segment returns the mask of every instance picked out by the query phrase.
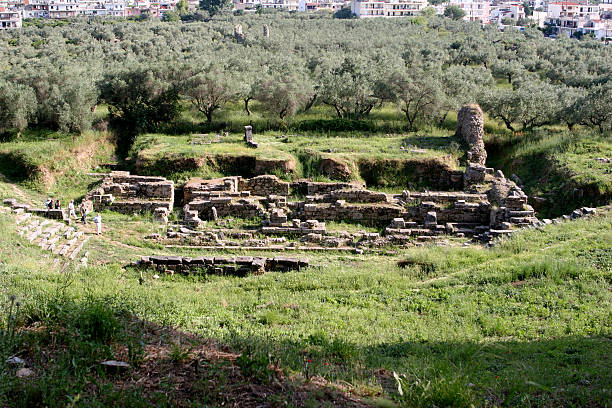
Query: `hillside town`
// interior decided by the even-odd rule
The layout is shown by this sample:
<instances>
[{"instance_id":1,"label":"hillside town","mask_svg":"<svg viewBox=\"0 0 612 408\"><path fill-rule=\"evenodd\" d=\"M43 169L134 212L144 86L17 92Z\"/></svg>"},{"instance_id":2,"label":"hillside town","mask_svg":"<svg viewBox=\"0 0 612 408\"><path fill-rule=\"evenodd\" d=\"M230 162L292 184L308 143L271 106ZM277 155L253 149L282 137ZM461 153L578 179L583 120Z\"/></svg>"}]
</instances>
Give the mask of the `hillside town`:
<instances>
[{"instance_id":1,"label":"hillside town","mask_svg":"<svg viewBox=\"0 0 612 408\"><path fill-rule=\"evenodd\" d=\"M274 9L295 12L338 12L344 9L350 11L350 16L358 18L384 17L384 18L417 16L427 9L432 13L449 16L448 9L461 10L459 17L466 21L479 22L484 25L495 24L502 30L507 28L522 29L528 26L537 26L553 38L560 35L579 37L583 35L590 35L598 39L607 41L612 39L612 0L604 0L598 4L592 3L587 0L563 1L530 0L525 2L496 0L452 0L441 3L423 0L233 0L233 12L254 12L265 9ZM145 16L155 18L162 18L167 12L176 10L180 0L1 0L0 5L0 29L22 28L24 20L33 19L67 19L79 17L114 17L125 18ZM195 11L198 7L197 0L187 0L185 4L189 11Z\"/></svg>"}]
</instances>

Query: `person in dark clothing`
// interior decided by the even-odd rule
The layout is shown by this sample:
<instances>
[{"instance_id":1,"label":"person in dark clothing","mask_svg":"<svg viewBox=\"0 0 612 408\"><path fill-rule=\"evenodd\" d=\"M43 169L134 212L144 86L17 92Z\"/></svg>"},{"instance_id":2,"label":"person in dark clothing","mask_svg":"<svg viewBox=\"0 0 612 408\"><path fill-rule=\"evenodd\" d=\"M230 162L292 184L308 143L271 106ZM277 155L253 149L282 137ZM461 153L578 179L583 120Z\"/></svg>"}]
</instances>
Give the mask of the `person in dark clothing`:
<instances>
[{"instance_id":1,"label":"person in dark clothing","mask_svg":"<svg viewBox=\"0 0 612 408\"><path fill-rule=\"evenodd\" d=\"M57 200L55 202L55 209L60 209L61 207L60 202L61 201Z\"/></svg>"},{"instance_id":2,"label":"person in dark clothing","mask_svg":"<svg viewBox=\"0 0 612 408\"><path fill-rule=\"evenodd\" d=\"M81 220L83 224L86 224L87 213L87 209L86 209L84 204L81 204L80 208Z\"/></svg>"},{"instance_id":3,"label":"person in dark clothing","mask_svg":"<svg viewBox=\"0 0 612 408\"><path fill-rule=\"evenodd\" d=\"M50 198L49 197L45 203L47 209L52 209L53 207L53 200Z\"/></svg>"}]
</instances>

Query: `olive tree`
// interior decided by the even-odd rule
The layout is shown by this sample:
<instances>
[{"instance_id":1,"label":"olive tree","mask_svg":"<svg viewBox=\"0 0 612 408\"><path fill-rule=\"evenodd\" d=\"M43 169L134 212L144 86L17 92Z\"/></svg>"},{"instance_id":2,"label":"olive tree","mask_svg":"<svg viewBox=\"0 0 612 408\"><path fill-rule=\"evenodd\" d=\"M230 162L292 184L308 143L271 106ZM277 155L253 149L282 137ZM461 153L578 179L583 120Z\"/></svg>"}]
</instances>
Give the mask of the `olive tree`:
<instances>
[{"instance_id":1,"label":"olive tree","mask_svg":"<svg viewBox=\"0 0 612 408\"><path fill-rule=\"evenodd\" d=\"M276 114L282 120L295 114L306 102L312 93L312 89L293 72L284 76L275 77L269 77L259 82L256 86L255 94L257 100L261 102L267 110Z\"/></svg>"},{"instance_id":2,"label":"olive tree","mask_svg":"<svg viewBox=\"0 0 612 408\"><path fill-rule=\"evenodd\" d=\"M558 95L555 89L551 84L537 80L525 80L516 89L494 88L488 89L482 97L481 104L484 110L492 117L501 120L510 131L527 130L553 122L559 108L557 102ZM515 128L516 123L520 124L520 129Z\"/></svg>"},{"instance_id":3,"label":"olive tree","mask_svg":"<svg viewBox=\"0 0 612 408\"><path fill-rule=\"evenodd\" d=\"M404 114L409 125L410 130L416 130L417 122L425 122L439 115L444 96L441 85L436 73L420 70L400 70L392 73L387 80L390 98L398 103L399 108Z\"/></svg>"},{"instance_id":4,"label":"olive tree","mask_svg":"<svg viewBox=\"0 0 612 408\"><path fill-rule=\"evenodd\" d=\"M21 84L12 84L4 81L0 83L0 132L4 133L12 129L16 129L18 137L23 130L33 118L36 110L36 97L33 90L29 87Z\"/></svg>"},{"instance_id":5,"label":"olive tree","mask_svg":"<svg viewBox=\"0 0 612 408\"><path fill-rule=\"evenodd\" d=\"M375 86L379 72L373 63L362 58L352 57L347 56L337 65L332 69L321 72L317 94L323 103L334 108L339 118L360 119L369 114L373 108L381 102L381 98L375 94Z\"/></svg>"},{"instance_id":6,"label":"olive tree","mask_svg":"<svg viewBox=\"0 0 612 408\"><path fill-rule=\"evenodd\" d=\"M192 103L199 111L205 115L208 122L212 122L213 113L221 108L235 97L237 93L234 80L228 75L224 73L222 68L215 64L210 64L202 69L193 69L185 82L183 93L190 99Z\"/></svg>"},{"instance_id":7,"label":"olive tree","mask_svg":"<svg viewBox=\"0 0 612 408\"><path fill-rule=\"evenodd\" d=\"M612 129L612 80L606 83L595 86L589 90L586 94L576 102L576 107L579 113L580 123L586 126L597 128L600 133Z\"/></svg>"}]
</instances>

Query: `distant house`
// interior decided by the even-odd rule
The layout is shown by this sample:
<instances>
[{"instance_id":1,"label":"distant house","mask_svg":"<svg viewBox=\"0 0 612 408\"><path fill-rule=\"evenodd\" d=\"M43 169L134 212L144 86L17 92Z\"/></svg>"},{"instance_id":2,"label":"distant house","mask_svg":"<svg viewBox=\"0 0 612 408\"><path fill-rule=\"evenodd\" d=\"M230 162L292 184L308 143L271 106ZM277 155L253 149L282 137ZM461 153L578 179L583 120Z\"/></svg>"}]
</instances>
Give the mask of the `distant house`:
<instances>
[{"instance_id":1,"label":"distant house","mask_svg":"<svg viewBox=\"0 0 612 408\"><path fill-rule=\"evenodd\" d=\"M0 7L0 29L11 29L18 28L22 27L22 21L21 12L13 10L8 10L4 7Z\"/></svg>"},{"instance_id":2,"label":"distant house","mask_svg":"<svg viewBox=\"0 0 612 408\"><path fill-rule=\"evenodd\" d=\"M23 13L23 18L49 18L49 0L24 0Z\"/></svg>"},{"instance_id":3,"label":"distant house","mask_svg":"<svg viewBox=\"0 0 612 408\"><path fill-rule=\"evenodd\" d=\"M324 10L335 12L349 5L350 3L349 1L339 0L300 0L298 6L298 11L303 12L314 12Z\"/></svg>"},{"instance_id":4,"label":"distant house","mask_svg":"<svg viewBox=\"0 0 612 408\"><path fill-rule=\"evenodd\" d=\"M419 14L421 10L422 10L428 6L427 0L375 0L355 1L355 0L351 2L351 11L360 18L385 17L389 18L394 17L414 16Z\"/></svg>"},{"instance_id":5,"label":"distant house","mask_svg":"<svg viewBox=\"0 0 612 408\"><path fill-rule=\"evenodd\" d=\"M552 28L555 34L571 36L579 33L592 35L599 39L612 39L612 20L602 18L602 8L605 10L612 9L611 0L607 0L601 6L596 4L589 4L588 2L570 1L557 1L549 3L547 13L546 24Z\"/></svg>"},{"instance_id":6,"label":"distant house","mask_svg":"<svg viewBox=\"0 0 612 408\"><path fill-rule=\"evenodd\" d=\"M502 20L507 19L517 20L526 18L526 14L524 8L523 3L518 1L514 2L503 2L498 5L492 9L491 14L491 21L495 21L501 23Z\"/></svg>"},{"instance_id":7,"label":"distant house","mask_svg":"<svg viewBox=\"0 0 612 408\"><path fill-rule=\"evenodd\" d=\"M488 24L490 20L491 5L489 0L451 0L450 3L451 5L455 5L461 8L465 13L463 20L468 21L479 21L484 24Z\"/></svg>"},{"instance_id":8,"label":"distant house","mask_svg":"<svg viewBox=\"0 0 612 408\"><path fill-rule=\"evenodd\" d=\"M63 19L75 17L78 15L79 9L79 0L49 0L49 17L55 19Z\"/></svg>"}]
</instances>

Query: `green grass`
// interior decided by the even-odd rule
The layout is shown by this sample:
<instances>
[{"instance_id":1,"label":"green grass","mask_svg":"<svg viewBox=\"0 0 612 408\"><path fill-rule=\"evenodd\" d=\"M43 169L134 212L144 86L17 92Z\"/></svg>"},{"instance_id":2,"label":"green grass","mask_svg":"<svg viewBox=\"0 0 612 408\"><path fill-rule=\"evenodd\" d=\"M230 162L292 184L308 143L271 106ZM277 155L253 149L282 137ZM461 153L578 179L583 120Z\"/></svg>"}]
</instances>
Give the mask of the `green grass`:
<instances>
[{"instance_id":1,"label":"green grass","mask_svg":"<svg viewBox=\"0 0 612 408\"><path fill-rule=\"evenodd\" d=\"M26 130L19 139L8 142L0 143L0 173L21 186L37 191L39 196L48 195L65 203L71 199L80 198L99 178L86 175L94 168L101 163L107 163L111 160L114 148L107 133L89 132L79 136L40 130Z\"/></svg>"},{"instance_id":2,"label":"green grass","mask_svg":"<svg viewBox=\"0 0 612 408\"><path fill-rule=\"evenodd\" d=\"M165 276L153 280L153 271L140 271L122 267L142 254L169 253L198 256L222 252L153 248L138 244L140 237L157 227L149 218L104 214L106 233L101 237L92 237L88 248L92 267L71 272L69 281L35 248L14 235L10 217L0 216L1 296L17 295L22 303L21 325L51 319L59 288L65 286L64 295L76 308L104 300L117 315L134 315L143 320L175 327L221 342L257 361L264 355L288 373L303 379L317 374L336 384L349 384L361 396L393 398L400 406L606 406L612 387L611 365L612 299L609 289L612 279L612 212L608 209L597 217L523 232L493 249L428 247L396 250L383 254L308 253L312 266L299 272L273 273L243 278L211 276L199 277ZM400 374L405 397L399 397L392 371ZM395 264L401 259L411 260L413 265L403 269ZM45 381L56 379L60 372L44 372ZM131 246L119 245L114 241L137 243ZM84 327L69 326L68 330L82 331ZM104 355L94 354L89 363ZM138 406L130 399L125 406ZM92 381L84 376L79 384Z\"/></svg>"},{"instance_id":3,"label":"green grass","mask_svg":"<svg viewBox=\"0 0 612 408\"><path fill-rule=\"evenodd\" d=\"M609 135L600 135L582 129L572 132L557 130L542 129L533 133L527 134L522 137L492 140L488 164L503 169L506 175L517 174L525 184L527 194L531 196L539 196L547 198L548 202L541 210L540 214L544 216L553 216L570 211L579 205L600 205L608 203L612 198L612 168L609 163L604 163L595 159L612 157L612 140Z\"/></svg>"}]
</instances>

